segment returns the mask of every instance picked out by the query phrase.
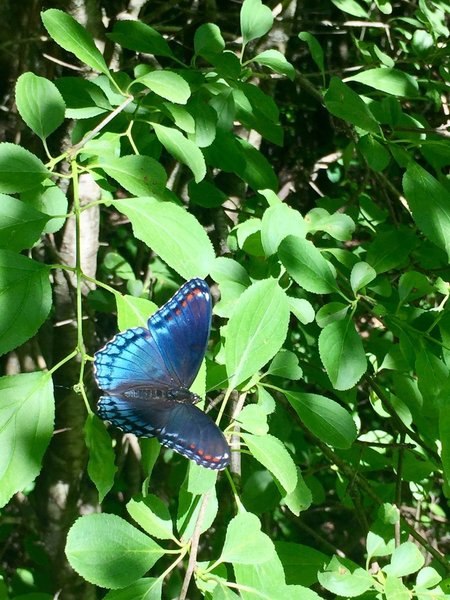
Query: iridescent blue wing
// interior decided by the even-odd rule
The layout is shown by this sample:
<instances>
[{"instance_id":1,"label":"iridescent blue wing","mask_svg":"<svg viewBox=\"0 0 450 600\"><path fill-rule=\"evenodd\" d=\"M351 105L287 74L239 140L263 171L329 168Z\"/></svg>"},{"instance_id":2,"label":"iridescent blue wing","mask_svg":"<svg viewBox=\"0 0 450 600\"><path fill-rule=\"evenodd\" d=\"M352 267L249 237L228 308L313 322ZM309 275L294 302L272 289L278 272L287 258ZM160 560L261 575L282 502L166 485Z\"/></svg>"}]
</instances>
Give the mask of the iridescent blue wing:
<instances>
[{"instance_id":1,"label":"iridescent blue wing","mask_svg":"<svg viewBox=\"0 0 450 600\"><path fill-rule=\"evenodd\" d=\"M208 340L211 320L211 301L210 292L206 282L197 278L186 282L175 295L148 320L148 329L140 327L130 329L118 334L94 355L94 372L99 387L103 390L118 393L129 388L148 387L164 390L180 387L189 388L196 377L205 353Z\"/></svg>"},{"instance_id":2,"label":"iridescent blue wing","mask_svg":"<svg viewBox=\"0 0 450 600\"><path fill-rule=\"evenodd\" d=\"M130 432L142 437L155 437L164 445L175 450L182 455L202 466L216 470L223 470L230 463L230 449L222 432L212 420L203 412L191 403L179 402L165 398L149 398L145 391L136 390L132 398L128 398L121 396L101 396L97 409L99 416L126 432Z\"/></svg>"},{"instance_id":3,"label":"iridescent blue wing","mask_svg":"<svg viewBox=\"0 0 450 600\"><path fill-rule=\"evenodd\" d=\"M207 283L198 277L185 283L175 295L148 320L148 329L153 335L158 348L172 379L178 381L180 387L190 388L197 374L204 357L209 337L212 309L210 291Z\"/></svg>"},{"instance_id":4,"label":"iridescent blue wing","mask_svg":"<svg viewBox=\"0 0 450 600\"><path fill-rule=\"evenodd\" d=\"M94 356L94 374L99 388L105 391L117 393L135 387L149 386L160 389L167 389L177 386L178 382L173 380L151 332L144 328L139 327L130 329L118 334L100 350Z\"/></svg>"}]
</instances>

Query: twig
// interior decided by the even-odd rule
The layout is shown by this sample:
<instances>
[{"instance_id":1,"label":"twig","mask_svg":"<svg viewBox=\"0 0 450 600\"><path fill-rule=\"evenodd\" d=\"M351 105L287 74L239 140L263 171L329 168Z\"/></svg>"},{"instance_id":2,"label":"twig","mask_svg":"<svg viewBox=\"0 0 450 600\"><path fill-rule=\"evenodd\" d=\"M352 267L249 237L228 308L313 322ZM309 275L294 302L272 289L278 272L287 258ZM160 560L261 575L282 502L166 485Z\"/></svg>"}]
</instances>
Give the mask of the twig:
<instances>
[{"instance_id":1,"label":"twig","mask_svg":"<svg viewBox=\"0 0 450 600\"><path fill-rule=\"evenodd\" d=\"M401 509L402 499L402 474L403 468L404 450L401 446L398 451L397 474L396 489L395 498L396 505L399 511ZM396 547L400 546L400 536L401 532L400 527L400 521L397 521L394 526L395 542ZM404 432L401 435L401 442L404 442L405 436Z\"/></svg>"},{"instance_id":2,"label":"twig","mask_svg":"<svg viewBox=\"0 0 450 600\"><path fill-rule=\"evenodd\" d=\"M209 498L209 491L203 497L194 531L191 540L191 549L187 568L185 576L179 597L179 600L186 600L186 598L189 586L196 564L201 528Z\"/></svg>"}]
</instances>

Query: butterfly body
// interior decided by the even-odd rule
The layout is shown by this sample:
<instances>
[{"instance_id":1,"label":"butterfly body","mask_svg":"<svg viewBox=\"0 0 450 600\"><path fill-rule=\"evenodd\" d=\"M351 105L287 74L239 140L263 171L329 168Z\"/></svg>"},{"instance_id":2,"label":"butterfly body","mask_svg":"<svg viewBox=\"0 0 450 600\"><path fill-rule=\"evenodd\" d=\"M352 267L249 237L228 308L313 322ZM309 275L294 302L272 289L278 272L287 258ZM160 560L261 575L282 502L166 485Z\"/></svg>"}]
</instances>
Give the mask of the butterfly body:
<instances>
[{"instance_id":1,"label":"butterfly body","mask_svg":"<svg viewBox=\"0 0 450 600\"><path fill-rule=\"evenodd\" d=\"M97 409L99 416L123 430L141 437L156 437L164 445L171 448L202 466L219 470L226 467L230 459L230 450L222 432L206 414L194 405L201 399L189 390L197 374L205 353L209 335L212 309L209 288L202 279L192 279L182 286L178 292L148 320L148 328L132 328L118 334L94 355L94 371L98 386L108 394L100 398Z\"/></svg>"}]
</instances>

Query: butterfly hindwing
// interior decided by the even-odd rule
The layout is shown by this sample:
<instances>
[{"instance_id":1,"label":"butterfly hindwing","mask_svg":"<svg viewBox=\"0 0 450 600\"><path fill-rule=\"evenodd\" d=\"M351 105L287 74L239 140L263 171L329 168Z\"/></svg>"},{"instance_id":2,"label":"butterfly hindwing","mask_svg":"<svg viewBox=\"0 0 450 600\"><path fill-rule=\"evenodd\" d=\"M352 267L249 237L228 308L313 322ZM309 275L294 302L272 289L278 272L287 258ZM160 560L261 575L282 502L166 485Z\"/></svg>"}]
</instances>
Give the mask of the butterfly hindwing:
<instances>
[{"instance_id":1,"label":"butterfly hindwing","mask_svg":"<svg viewBox=\"0 0 450 600\"><path fill-rule=\"evenodd\" d=\"M228 444L222 432L212 420L206 414L191 403L158 398L141 397L138 390L133 398L129 398L118 396L104 396L100 398L97 411L101 418L108 421L125 432L130 432L141 437L155 437L165 446L173 449L202 466L218 470L225 468L229 463L230 456Z\"/></svg>"}]
</instances>

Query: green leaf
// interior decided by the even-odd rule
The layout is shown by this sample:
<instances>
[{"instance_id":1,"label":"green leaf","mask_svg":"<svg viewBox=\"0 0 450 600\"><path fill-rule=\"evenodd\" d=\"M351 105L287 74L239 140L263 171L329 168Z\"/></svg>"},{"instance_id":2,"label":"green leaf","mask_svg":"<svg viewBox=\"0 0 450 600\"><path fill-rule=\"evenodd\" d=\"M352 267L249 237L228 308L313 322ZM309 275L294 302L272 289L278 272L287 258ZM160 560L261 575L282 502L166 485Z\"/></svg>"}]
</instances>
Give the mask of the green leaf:
<instances>
[{"instance_id":1,"label":"green leaf","mask_svg":"<svg viewBox=\"0 0 450 600\"><path fill-rule=\"evenodd\" d=\"M128 295L117 295L116 300L119 331L123 331L129 328L141 326L146 328L148 319L158 308L156 304L144 298L136 297Z\"/></svg>"},{"instance_id":2,"label":"green leaf","mask_svg":"<svg viewBox=\"0 0 450 600\"><path fill-rule=\"evenodd\" d=\"M321 306L321 308L317 311L316 318L317 324L322 328L335 321L344 319L350 308L349 304L344 304L341 302L331 302Z\"/></svg>"},{"instance_id":3,"label":"green leaf","mask_svg":"<svg viewBox=\"0 0 450 600\"><path fill-rule=\"evenodd\" d=\"M377 232L374 241L368 246L366 258L366 262L372 266L378 274L379 274L404 265L412 251L418 242L416 235L410 230L405 227L398 227L400 228Z\"/></svg>"},{"instance_id":4,"label":"green leaf","mask_svg":"<svg viewBox=\"0 0 450 600\"><path fill-rule=\"evenodd\" d=\"M372 531L369 531L366 538L367 560L372 561L373 557L383 556L387 556L392 554L393 548L394 538L386 542L382 536L377 534Z\"/></svg>"},{"instance_id":5,"label":"green leaf","mask_svg":"<svg viewBox=\"0 0 450 600\"><path fill-rule=\"evenodd\" d=\"M367 11L355 0L332 0L333 4L341 10L356 17L369 18Z\"/></svg>"},{"instance_id":6,"label":"green leaf","mask_svg":"<svg viewBox=\"0 0 450 600\"><path fill-rule=\"evenodd\" d=\"M91 81L74 77L64 77L55 81L56 86L62 95L66 105L66 117L76 119L84 119L96 116L112 110L111 105L102 89Z\"/></svg>"},{"instance_id":7,"label":"green leaf","mask_svg":"<svg viewBox=\"0 0 450 600\"><path fill-rule=\"evenodd\" d=\"M370 168L377 172L382 171L387 167L390 161L390 154L388 150L373 137L370 134L362 136L358 142L357 147L362 153Z\"/></svg>"},{"instance_id":8,"label":"green leaf","mask_svg":"<svg viewBox=\"0 0 450 600\"><path fill-rule=\"evenodd\" d=\"M403 543L395 549L392 555L390 564L384 567L383 570L389 575L396 577L404 577L418 571L423 567L425 560L423 555L415 544L407 541Z\"/></svg>"},{"instance_id":9,"label":"green leaf","mask_svg":"<svg viewBox=\"0 0 450 600\"><path fill-rule=\"evenodd\" d=\"M450 260L450 192L428 172L415 162L411 162L403 178L403 189L415 222L421 230L432 242L445 251Z\"/></svg>"},{"instance_id":10,"label":"green leaf","mask_svg":"<svg viewBox=\"0 0 450 600\"><path fill-rule=\"evenodd\" d=\"M13 251L20 251L26 248L31 248L40 237L44 230L46 224L51 218L34 209L21 201L6 195L0 193L0 248L6 248Z\"/></svg>"},{"instance_id":11,"label":"green leaf","mask_svg":"<svg viewBox=\"0 0 450 600\"><path fill-rule=\"evenodd\" d=\"M22 192L37 187L46 179L51 177L51 173L37 157L23 147L10 143L0 143L0 192L9 193Z\"/></svg>"},{"instance_id":12,"label":"green leaf","mask_svg":"<svg viewBox=\"0 0 450 600\"><path fill-rule=\"evenodd\" d=\"M306 484L299 468L297 466L297 483L295 489L291 492L287 494L283 494L283 491L281 490L283 496L282 501L294 515L298 516L312 504L312 493Z\"/></svg>"},{"instance_id":13,"label":"green leaf","mask_svg":"<svg viewBox=\"0 0 450 600\"><path fill-rule=\"evenodd\" d=\"M192 135L195 134L195 129L196 125L194 117L190 113L187 109L182 106L175 104L171 102L165 102L161 105L163 106L163 111L166 111L173 121L176 126L184 132Z\"/></svg>"},{"instance_id":14,"label":"green leaf","mask_svg":"<svg viewBox=\"0 0 450 600\"><path fill-rule=\"evenodd\" d=\"M296 282L302 288L312 293L323 294L335 292L337 289L334 272L329 262L323 257L321 253L311 242L293 235L290 235L281 242L278 252L281 261L289 274Z\"/></svg>"},{"instance_id":15,"label":"green leaf","mask_svg":"<svg viewBox=\"0 0 450 600\"><path fill-rule=\"evenodd\" d=\"M403 303L406 299L413 300L426 296L428 294L433 293L433 287L429 282L427 276L416 271L409 271L402 274L398 283L398 290L399 300Z\"/></svg>"},{"instance_id":16,"label":"green leaf","mask_svg":"<svg viewBox=\"0 0 450 600\"><path fill-rule=\"evenodd\" d=\"M384 595L387 600L411 600L411 595L407 587L403 584L401 580L395 577L387 576L384 585Z\"/></svg>"},{"instance_id":17,"label":"green leaf","mask_svg":"<svg viewBox=\"0 0 450 600\"><path fill-rule=\"evenodd\" d=\"M41 470L43 456L53 434L54 416L54 407L53 386L51 377L48 373L36 372L0 377L0 395L2 400L0 404L0 508L8 503L12 496L17 492L22 490L34 480Z\"/></svg>"},{"instance_id":18,"label":"green leaf","mask_svg":"<svg viewBox=\"0 0 450 600\"><path fill-rule=\"evenodd\" d=\"M352 239L353 232L355 231L355 223L352 218L348 215L338 212L331 214L325 209L317 207L311 210L305 215L304 219L308 232L313 233L320 231L324 231L326 232L335 239L342 241L348 241Z\"/></svg>"},{"instance_id":19,"label":"green leaf","mask_svg":"<svg viewBox=\"0 0 450 600\"><path fill-rule=\"evenodd\" d=\"M338 403L324 396L315 394L295 392L290 392L283 390L284 395L295 411L306 426L314 435L326 443L334 447L342 449L349 449L357 436L357 432L355 424L350 414Z\"/></svg>"},{"instance_id":20,"label":"green leaf","mask_svg":"<svg viewBox=\"0 0 450 600\"><path fill-rule=\"evenodd\" d=\"M117 200L113 201L114 206L128 217L132 223L134 235L139 239L143 241L159 255L169 266L186 279L197 276L204 277L210 272L214 258L214 251L211 243L205 231L196 218L187 212L184 208L168 202L157 202L147 198L134 198L127 200Z\"/></svg>"},{"instance_id":21,"label":"green leaf","mask_svg":"<svg viewBox=\"0 0 450 600\"><path fill-rule=\"evenodd\" d=\"M192 179L188 185L190 201L195 204L207 208L216 208L222 205L228 198L228 196L210 182L205 180L197 184Z\"/></svg>"},{"instance_id":22,"label":"green leaf","mask_svg":"<svg viewBox=\"0 0 450 600\"><path fill-rule=\"evenodd\" d=\"M228 562L242 564L258 564L263 563L273 556L274 550L273 543L268 536L261 531L261 525L257 516L248 512L240 512L229 522L222 552L219 560L222 562Z\"/></svg>"},{"instance_id":23,"label":"green leaf","mask_svg":"<svg viewBox=\"0 0 450 600\"><path fill-rule=\"evenodd\" d=\"M355 81L366 85L381 91L386 94L390 94L402 97L414 97L418 95L419 88L416 79L407 73L394 68L389 68L381 67L379 68L369 69L355 75L347 78L346 81Z\"/></svg>"},{"instance_id":24,"label":"green leaf","mask_svg":"<svg viewBox=\"0 0 450 600\"><path fill-rule=\"evenodd\" d=\"M297 211L282 203L270 206L265 212L262 219L261 230L261 240L266 256L270 256L276 253L282 240L289 235L295 235L301 238L306 237L306 225L301 214Z\"/></svg>"},{"instance_id":25,"label":"green leaf","mask_svg":"<svg viewBox=\"0 0 450 600\"><path fill-rule=\"evenodd\" d=\"M254 129L260 133L267 140L281 146L283 143L283 129L279 123L278 114L273 118L267 114L271 111L273 100L268 98L261 90L258 96L258 101L255 100L254 87L249 84L244 84L240 83L239 88L233 86L232 93L234 98L236 118L241 121L242 125L249 130Z\"/></svg>"},{"instance_id":26,"label":"green leaf","mask_svg":"<svg viewBox=\"0 0 450 600\"><path fill-rule=\"evenodd\" d=\"M17 81L16 88L16 102L19 113L29 128L33 130L41 139L45 139L63 123L65 116L65 104L61 94L55 84L45 78L37 76L30 72L21 75Z\"/></svg>"},{"instance_id":27,"label":"green leaf","mask_svg":"<svg viewBox=\"0 0 450 600\"><path fill-rule=\"evenodd\" d=\"M446 405L445 404L440 406L439 411L439 432L441 443L441 456L444 478L448 487L450 484L450 415Z\"/></svg>"},{"instance_id":28,"label":"green leaf","mask_svg":"<svg viewBox=\"0 0 450 600\"><path fill-rule=\"evenodd\" d=\"M231 591L229 587L219 581L215 588L214 588L211 600L240 600L242 596L238 596L233 592Z\"/></svg>"},{"instance_id":29,"label":"green leaf","mask_svg":"<svg viewBox=\"0 0 450 600\"><path fill-rule=\"evenodd\" d=\"M329 88L324 97L325 105L331 114L360 128L368 132L380 135L380 128L376 120L360 96L338 78L332 77Z\"/></svg>"},{"instance_id":30,"label":"green leaf","mask_svg":"<svg viewBox=\"0 0 450 600\"><path fill-rule=\"evenodd\" d=\"M131 517L149 534L159 539L171 540L175 541L175 537L173 534L173 526L171 517L168 509L165 503L160 498L150 493L147 497L136 500L132 498L127 505L127 510Z\"/></svg>"},{"instance_id":31,"label":"green leaf","mask_svg":"<svg viewBox=\"0 0 450 600\"><path fill-rule=\"evenodd\" d=\"M297 470L294 462L284 445L279 439L269 434L258 436L247 433L241 433L241 437L247 445L254 458L257 460L273 474L283 487L288 494L293 491L297 484Z\"/></svg>"},{"instance_id":32,"label":"green leaf","mask_svg":"<svg viewBox=\"0 0 450 600\"><path fill-rule=\"evenodd\" d=\"M269 49L264 51L253 58L252 60L257 63L268 67L274 71L285 75L292 81L295 79L295 70L291 63L287 60L283 54L277 50L273 49Z\"/></svg>"},{"instance_id":33,"label":"green leaf","mask_svg":"<svg viewBox=\"0 0 450 600\"><path fill-rule=\"evenodd\" d=\"M189 466L183 486L185 486L187 491L194 496L198 496L206 493L215 486L217 479L217 471L206 469L196 464L192 461L189 461ZM195 386L191 389L200 395L200 392L196 391Z\"/></svg>"},{"instance_id":34,"label":"green leaf","mask_svg":"<svg viewBox=\"0 0 450 600\"><path fill-rule=\"evenodd\" d=\"M138 580L134 583L122 589L109 591L103 598L103 600L161 600L162 596L162 580L160 579L146 577Z\"/></svg>"},{"instance_id":35,"label":"green leaf","mask_svg":"<svg viewBox=\"0 0 450 600\"><path fill-rule=\"evenodd\" d=\"M173 53L166 41L161 34L151 27L140 21L130 20L115 21L112 33L106 34L109 38L123 47L138 52L146 53L159 56L174 57Z\"/></svg>"},{"instance_id":36,"label":"green leaf","mask_svg":"<svg viewBox=\"0 0 450 600\"><path fill-rule=\"evenodd\" d=\"M289 308L285 294L274 279L267 279L253 284L241 295L229 320L226 333L225 352L225 361L231 387L235 387L252 375L266 364L280 349L286 337L289 317Z\"/></svg>"},{"instance_id":37,"label":"green leaf","mask_svg":"<svg viewBox=\"0 0 450 600\"><path fill-rule=\"evenodd\" d=\"M288 296L288 299L290 310L302 324L306 325L314 321L315 316L314 309L310 302L304 299Z\"/></svg>"},{"instance_id":38,"label":"green leaf","mask_svg":"<svg viewBox=\"0 0 450 600\"><path fill-rule=\"evenodd\" d=\"M115 454L112 448L111 439L105 428L104 424L95 414L89 414L86 421L84 430L86 443L89 450L89 460L87 468L89 476L94 483L99 493L99 502L101 502L112 487L114 482L114 478L117 468L114 463L115 459Z\"/></svg>"},{"instance_id":39,"label":"green leaf","mask_svg":"<svg viewBox=\"0 0 450 600\"><path fill-rule=\"evenodd\" d=\"M50 310L52 298L48 266L34 261L26 257L7 250L0 250L0 269L2 285L2 292L0 296L0 355L20 345L33 336L45 320Z\"/></svg>"},{"instance_id":40,"label":"green leaf","mask_svg":"<svg viewBox=\"0 0 450 600\"><path fill-rule=\"evenodd\" d=\"M299 366L299 361L297 356L293 352L283 349L281 349L275 356L270 365L266 374L287 379L296 380L300 379L302 376L302 370Z\"/></svg>"},{"instance_id":41,"label":"green leaf","mask_svg":"<svg viewBox=\"0 0 450 600\"><path fill-rule=\"evenodd\" d=\"M339 596L350 597L356 597L362 595L373 586L374 581L369 573L365 570L361 568L357 568L352 572L337 559L333 558L326 571L318 574L319 583L327 590Z\"/></svg>"},{"instance_id":42,"label":"green leaf","mask_svg":"<svg viewBox=\"0 0 450 600\"><path fill-rule=\"evenodd\" d=\"M276 190L278 187L278 179L271 165L265 156L247 141L241 138L236 138L237 143L243 159L243 167L236 172L256 191L262 189L269 189Z\"/></svg>"},{"instance_id":43,"label":"green leaf","mask_svg":"<svg viewBox=\"0 0 450 600\"><path fill-rule=\"evenodd\" d=\"M184 137L180 131L156 123L152 123L155 132L158 139L166 149L175 159L189 167L193 173L197 183L205 177L206 173L206 168L204 156L196 144Z\"/></svg>"},{"instance_id":44,"label":"green leaf","mask_svg":"<svg viewBox=\"0 0 450 600\"><path fill-rule=\"evenodd\" d=\"M220 28L215 23L206 23L197 28L194 35L194 46L195 54L207 58L213 54L221 53L225 47L225 42L221 34Z\"/></svg>"},{"instance_id":45,"label":"green leaf","mask_svg":"<svg viewBox=\"0 0 450 600\"><path fill-rule=\"evenodd\" d=\"M158 95L172 102L180 104L186 104L191 94L191 91L189 86L185 79L176 73L166 70L156 70L136 79L133 84L139 83L142 84Z\"/></svg>"},{"instance_id":46,"label":"green leaf","mask_svg":"<svg viewBox=\"0 0 450 600\"><path fill-rule=\"evenodd\" d=\"M355 264L352 269L350 276L350 283L353 291L355 295L359 290L363 288L376 278L377 272L367 263L362 261Z\"/></svg>"},{"instance_id":47,"label":"green leaf","mask_svg":"<svg viewBox=\"0 0 450 600\"><path fill-rule=\"evenodd\" d=\"M214 140L216 135L217 115L216 111L208 104L204 103L198 96L189 102L189 110L195 122L195 133L189 138L200 148L205 148L211 145Z\"/></svg>"},{"instance_id":48,"label":"green leaf","mask_svg":"<svg viewBox=\"0 0 450 600\"><path fill-rule=\"evenodd\" d=\"M244 407L236 418L236 419L242 426L242 428L252 434L259 436L265 436L268 432L267 413L262 407L256 404L249 404Z\"/></svg>"},{"instance_id":49,"label":"green leaf","mask_svg":"<svg viewBox=\"0 0 450 600\"><path fill-rule=\"evenodd\" d=\"M319 69L324 79L324 53L322 48L320 44L315 36L308 32L300 32L298 35L299 39L307 43L308 45L311 56L316 65Z\"/></svg>"},{"instance_id":50,"label":"green leaf","mask_svg":"<svg viewBox=\"0 0 450 600\"><path fill-rule=\"evenodd\" d=\"M90 34L71 16L65 12L55 9L50 9L41 13L41 17L45 27L51 37L59 46L72 53L81 61L92 68L110 77L109 71L103 56L97 48Z\"/></svg>"},{"instance_id":51,"label":"green leaf","mask_svg":"<svg viewBox=\"0 0 450 600\"><path fill-rule=\"evenodd\" d=\"M68 202L67 198L58 186L51 184L45 187L41 186L39 188L30 190L21 194L21 199L24 203L38 211L50 217L43 229L43 233L55 233L63 226L66 220L64 216L67 212ZM54 215L58 215L58 217L52 218Z\"/></svg>"},{"instance_id":52,"label":"green leaf","mask_svg":"<svg viewBox=\"0 0 450 600\"><path fill-rule=\"evenodd\" d=\"M432 567L427 566L420 570L418 573L416 581L416 586L424 588L429 589L439 584L442 580L441 575Z\"/></svg>"},{"instance_id":53,"label":"green leaf","mask_svg":"<svg viewBox=\"0 0 450 600\"><path fill-rule=\"evenodd\" d=\"M131 584L144 575L157 561L164 554L164 550L149 537L118 516L110 514L91 514L77 519L69 531L65 549L68 560L73 569L89 582L99 586L113 589L122 588Z\"/></svg>"},{"instance_id":54,"label":"green leaf","mask_svg":"<svg viewBox=\"0 0 450 600\"><path fill-rule=\"evenodd\" d=\"M271 28L273 23L273 18L272 11L259 0L244 0L240 14L240 23L243 40L243 44L245 45L250 41L261 37L267 33Z\"/></svg>"},{"instance_id":55,"label":"green leaf","mask_svg":"<svg viewBox=\"0 0 450 600\"><path fill-rule=\"evenodd\" d=\"M200 511L202 504L202 496L193 494L186 488L186 480L182 484L178 497L177 530L182 538L187 540L191 538L194 532L199 516ZM200 534L206 531L210 528L216 517L218 512L218 503L214 484L208 491L208 499L201 523ZM209 486L212 478L217 478L217 471L208 471L205 475ZM197 469L201 469L205 472L204 468L194 465Z\"/></svg>"},{"instance_id":56,"label":"green leaf","mask_svg":"<svg viewBox=\"0 0 450 600\"><path fill-rule=\"evenodd\" d=\"M367 362L361 339L356 331L351 317L346 317L345 319L333 322L325 327L322 331L319 337L319 350L321 359L334 388L338 390L346 390L356 385L366 371L367 367Z\"/></svg>"},{"instance_id":57,"label":"green leaf","mask_svg":"<svg viewBox=\"0 0 450 600\"><path fill-rule=\"evenodd\" d=\"M275 600L293 600L285 593L287 589L283 567L279 558L274 549L269 559L262 563L254 565L250 564L233 563L233 568L236 579L236 583L244 588L241 592L243 600ZM250 593L243 591L250 588ZM310 600L308 597L303 600Z\"/></svg>"},{"instance_id":58,"label":"green leaf","mask_svg":"<svg viewBox=\"0 0 450 600\"><path fill-rule=\"evenodd\" d=\"M217 115L217 127L223 130L231 130L235 119L235 114L236 112L234 98L231 88L225 87L220 93L215 95L210 101L209 104L215 111Z\"/></svg>"},{"instance_id":59,"label":"green leaf","mask_svg":"<svg viewBox=\"0 0 450 600\"><path fill-rule=\"evenodd\" d=\"M128 191L135 196L151 196L156 195L164 189L167 181L167 175L165 170L160 163L148 156L140 155L130 155L116 158L108 158L106 162L100 161L98 166L102 169Z\"/></svg>"},{"instance_id":60,"label":"green leaf","mask_svg":"<svg viewBox=\"0 0 450 600\"><path fill-rule=\"evenodd\" d=\"M299 584L310 587L317 582L317 574L323 567L329 559L325 554L317 550L313 547L291 542L279 541L275 541L275 546L278 556L281 560L286 576L286 582L293 584Z\"/></svg>"},{"instance_id":61,"label":"green leaf","mask_svg":"<svg viewBox=\"0 0 450 600\"><path fill-rule=\"evenodd\" d=\"M133 270L131 266L121 255L116 252L107 252L103 260L103 267L109 271L117 277L126 280L135 280L136 278Z\"/></svg>"}]
</instances>

